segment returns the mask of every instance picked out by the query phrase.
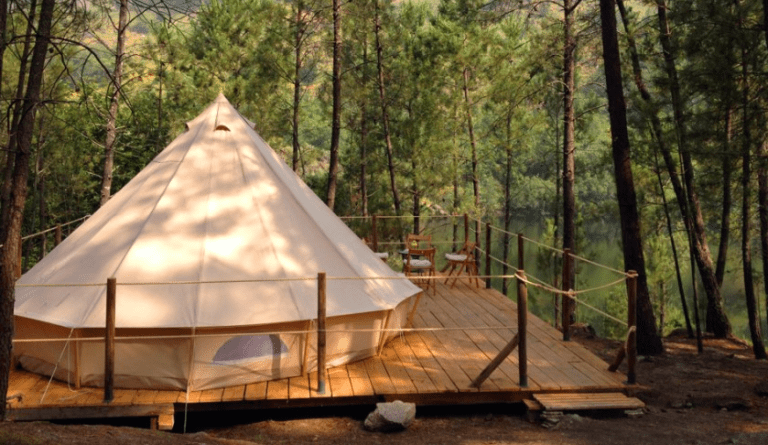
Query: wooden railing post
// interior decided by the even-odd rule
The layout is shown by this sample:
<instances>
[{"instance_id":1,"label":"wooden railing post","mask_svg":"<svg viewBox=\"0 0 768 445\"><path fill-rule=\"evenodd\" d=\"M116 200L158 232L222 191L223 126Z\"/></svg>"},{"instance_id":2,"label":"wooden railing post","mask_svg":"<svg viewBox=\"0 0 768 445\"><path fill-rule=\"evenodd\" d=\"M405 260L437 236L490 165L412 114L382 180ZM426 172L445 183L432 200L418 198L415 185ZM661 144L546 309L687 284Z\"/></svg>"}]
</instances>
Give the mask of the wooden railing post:
<instances>
[{"instance_id":1,"label":"wooden railing post","mask_svg":"<svg viewBox=\"0 0 768 445\"><path fill-rule=\"evenodd\" d=\"M23 239L21 238L19 239L18 248L18 255L17 262L15 266L15 270L16 276L17 279L21 277L22 273L22 263L23 255L22 251L23 247Z\"/></svg>"},{"instance_id":2,"label":"wooden railing post","mask_svg":"<svg viewBox=\"0 0 768 445\"><path fill-rule=\"evenodd\" d=\"M523 235L522 233L518 233L517 237L518 259L518 268L519 270L523 270L525 269L524 264L524 244Z\"/></svg>"},{"instance_id":3,"label":"wooden railing post","mask_svg":"<svg viewBox=\"0 0 768 445\"><path fill-rule=\"evenodd\" d=\"M627 282L628 304L628 322L629 334L627 340L626 351L628 370L627 374L628 384L636 384L636 359L637 355L636 342L636 303L637 281L637 272L631 269L628 273Z\"/></svg>"},{"instance_id":4,"label":"wooden railing post","mask_svg":"<svg viewBox=\"0 0 768 445\"><path fill-rule=\"evenodd\" d=\"M54 242L55 246L58 246L62 241L62 229L60 224L56 226L54 238Z\"/></svg>"},{"instance_id":5,"label":"wooden railing post","mask_svg":"<svg viewBox=\"0 0 768 445\"><path fill-rule=\"evenodd\" d=\"M491 225L487 222L485 226L486 233L485 242L486 249L485 262L485 273L486 277L485 284L486 290L491 288L491 232Z\"/></svg>"},{"instance_id":6,"label":"wooden railing post","mask_svg":"<svg viewBox=\"0 0 768 445\"><path fill-rule=\"evenodd\" d=\"M326 356L326 272L319 272L317 277L318 295L318 312L317 335L317 370L318 374L317 383L317 392L321 394L325 394L325 378Z\"/></svg>"},{"instance_id":7,"label":"wooden railing post","mask_svg":"<svg viewBox=\"0 0 768 445\"><path fill-rule=\"evenodd\" d=\"M105 345L104 387L104 402L108 403L112 401L114 397L114 382L115 360L115 333L116 297L116 277L109 277L107 283Z\"/></svg>"},{"instance_id":8,"label":"wooden railing post","mask_svg":"<svg viewBox=\"0 0 768 445\"><path fill-rule=\"evenodd\" d=\"M562 289L565 292L562 296L561 301L562 311L561 309L563 341L570 341L570 324L572 301L568 294L574 285L570 282L571 274L571 260L570 249L566 248L563 253Z\"/></svg>"},{"instance_id":9,"label":"wooden railing post","mask_svg":"<svg viewBox=\"0 0 768 445\"><path fill-rule=\"evenodd\" d=\"M517 278L517 286L518 300L517 304L518 318L518 330L519 342L518 346L519 376L519 384L522 389L528 386L527 367L527 312L528 302L527 287L525 281L525 271L521 269L516 272Z\"/></svg>"},{"instance_id":10,"label":"wooden railing post","mask_svg":"<svg viewBox=\"0 0 768 445\"><path fill-rule=\"evenodd\" d=\"M469 238L469 218L467 213L463 214L464 220L464 243L468 242Z\"/></svg>"},{"instance_id":11,"label":"wooden railing post","mask_svg":"<svg viewBox=\"0 0 768 445\"><path fill-rule=\"evenodd\" d=\"M377 217L374 213L371 218L371 225L372 247L374 252L378 252L378 244L377 221Z\"/></svg>"}]
</instances>

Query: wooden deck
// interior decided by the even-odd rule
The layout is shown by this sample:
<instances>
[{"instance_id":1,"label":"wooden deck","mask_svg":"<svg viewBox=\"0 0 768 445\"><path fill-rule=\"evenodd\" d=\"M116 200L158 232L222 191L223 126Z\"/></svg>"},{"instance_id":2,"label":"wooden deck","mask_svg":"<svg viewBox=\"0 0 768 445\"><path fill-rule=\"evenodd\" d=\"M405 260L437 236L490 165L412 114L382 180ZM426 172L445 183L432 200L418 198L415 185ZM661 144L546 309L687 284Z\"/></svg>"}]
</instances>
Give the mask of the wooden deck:
<instances>
[{"instance_id":1,"label":"wooden deck","mask_svg":"<svg viewBox=\"0 0 768 445\"><path fill-rule=\"evenodd\" d=\"M254 409L338 405L358 405L399 399L422 405L491 403L520 401L541 393L595 393L624 391L626 376L606 371L608 365L576 342L563 342L561 333L533 315L528 317L528 387L519 387L517 352L513 352L477 390L469 385L516 333L516 305L497 291L477 288L459 280L454 289L438 282L434 296L431 290L424 295L414 317L413 327L434 329L405 333L390 341L379 356L327 370L325 395L316 393L317 373L292 378L226 388L187 393L182 391L116 390L114 401L108 405L102 403L103 391L95 388L73 389L62 383L28 372L17 370L11 374L8 396L20 395L20 400L10 401L9 419L20 420L103 417L159 417L168 429L168 415L172 426L173 412L186 410Z\"/></svg>"}]
</instances>

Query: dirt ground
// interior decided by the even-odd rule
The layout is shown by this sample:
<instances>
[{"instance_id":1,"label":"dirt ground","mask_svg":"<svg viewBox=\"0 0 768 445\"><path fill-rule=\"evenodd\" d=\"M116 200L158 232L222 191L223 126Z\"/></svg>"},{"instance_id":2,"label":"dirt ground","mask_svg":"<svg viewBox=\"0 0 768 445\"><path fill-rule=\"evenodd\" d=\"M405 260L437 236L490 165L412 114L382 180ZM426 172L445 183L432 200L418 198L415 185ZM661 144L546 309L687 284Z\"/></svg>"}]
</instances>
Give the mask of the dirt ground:
<instances>
[{"instance_id":1,"label":"dirt ground","mask_svg":"<svg viewBox=\"0 0 768 445\"><path fill-rule=\"evenodd\" d=\"M417 418L407 431L396 433L371 433L363 429L362 422L373 406L328 410L284 410L260 415L231 413L187 419L187 434L160 432L137 427L109 425L53 424L44 422L0 424L0 444L128 445L137 444L191 445L196 444L227 445L263 444L386 444L409 445L444 444L480 445L529 444L768 444L768 362L752 360L750 348L740 341L705 339L703 354L697 354L695 342L682 336L674 336L664 340L667 352L662 356L639 359L637 373L640 386L634 393L648 405L643 415L628 417L623 413L567 412L558 423L529 422L520 406L498 405L452 408L417 408ZM593 338L582 334L575 338L607 361L615 353L617 342ZM184 425L177 419L177 429Z\"/></svg>"}]
</instances>

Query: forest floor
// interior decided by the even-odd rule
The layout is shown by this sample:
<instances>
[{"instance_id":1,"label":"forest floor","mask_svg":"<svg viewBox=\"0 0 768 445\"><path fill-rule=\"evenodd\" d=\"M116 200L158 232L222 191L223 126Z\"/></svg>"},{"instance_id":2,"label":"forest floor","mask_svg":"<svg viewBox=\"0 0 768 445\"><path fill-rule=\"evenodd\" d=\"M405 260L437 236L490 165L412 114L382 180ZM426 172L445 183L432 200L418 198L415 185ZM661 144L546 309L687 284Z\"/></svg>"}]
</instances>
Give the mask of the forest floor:
<instances>
[{"instance_id":1,"label":"forest floor","mask_svg":"<svg viewBox=\"0 0 768 445\"><path fill-rule=\"evenodd\" d=\"M188 434L160 432L136 427L109 425L55 424L44 422L0 424L0 444L131 445L136 444L163 445L334 444L386 444L409 445L444 444L468 445L539 444L768 444L768 362L753 360L750 347L737 340L717 340L705 337L703 354L698 354L695 341L680 335L665 339L666 354L659 356L639 359L637 371L639 387L634 394L648 404L643 415L629 417L622 413L568 413L556 424L527 421L523 410L504 405L445 408L418 408L416 419L407 431L396 433L371 433L363 429L363 420L373 407L357 407L353 409L287 410L256 414L229 414L213 417L187 419ZM619 343L580 334L576 339L609 362Z\"/></svg>"}]
</instances>

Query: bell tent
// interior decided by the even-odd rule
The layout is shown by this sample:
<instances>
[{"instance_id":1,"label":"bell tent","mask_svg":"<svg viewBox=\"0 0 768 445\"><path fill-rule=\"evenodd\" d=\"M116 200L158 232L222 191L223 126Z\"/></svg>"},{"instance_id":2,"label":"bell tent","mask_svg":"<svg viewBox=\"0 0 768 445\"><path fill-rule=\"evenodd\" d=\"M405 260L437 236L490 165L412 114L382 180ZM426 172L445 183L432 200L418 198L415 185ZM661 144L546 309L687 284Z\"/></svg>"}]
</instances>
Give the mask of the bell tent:
<instances>
[{"instance_id":1,"label":"bell tent","mask_svg":"<svg viewBox=\"0 0 768 445\"><path fill-rule=\"evenodd\" d=\"M15 310L16 339L47 339L43 342L16 342L13 351L23 368L77 384L99 387L104 381L104 336L107 277L117 279L115 387L200 390L300 375L316 367L317 272L327 272L327 364L333 366L371 356L405 324L420 289L391 270L305 185L221 94L180 135L118 193L17 282Z\"/></svg>"}]
</instances>

